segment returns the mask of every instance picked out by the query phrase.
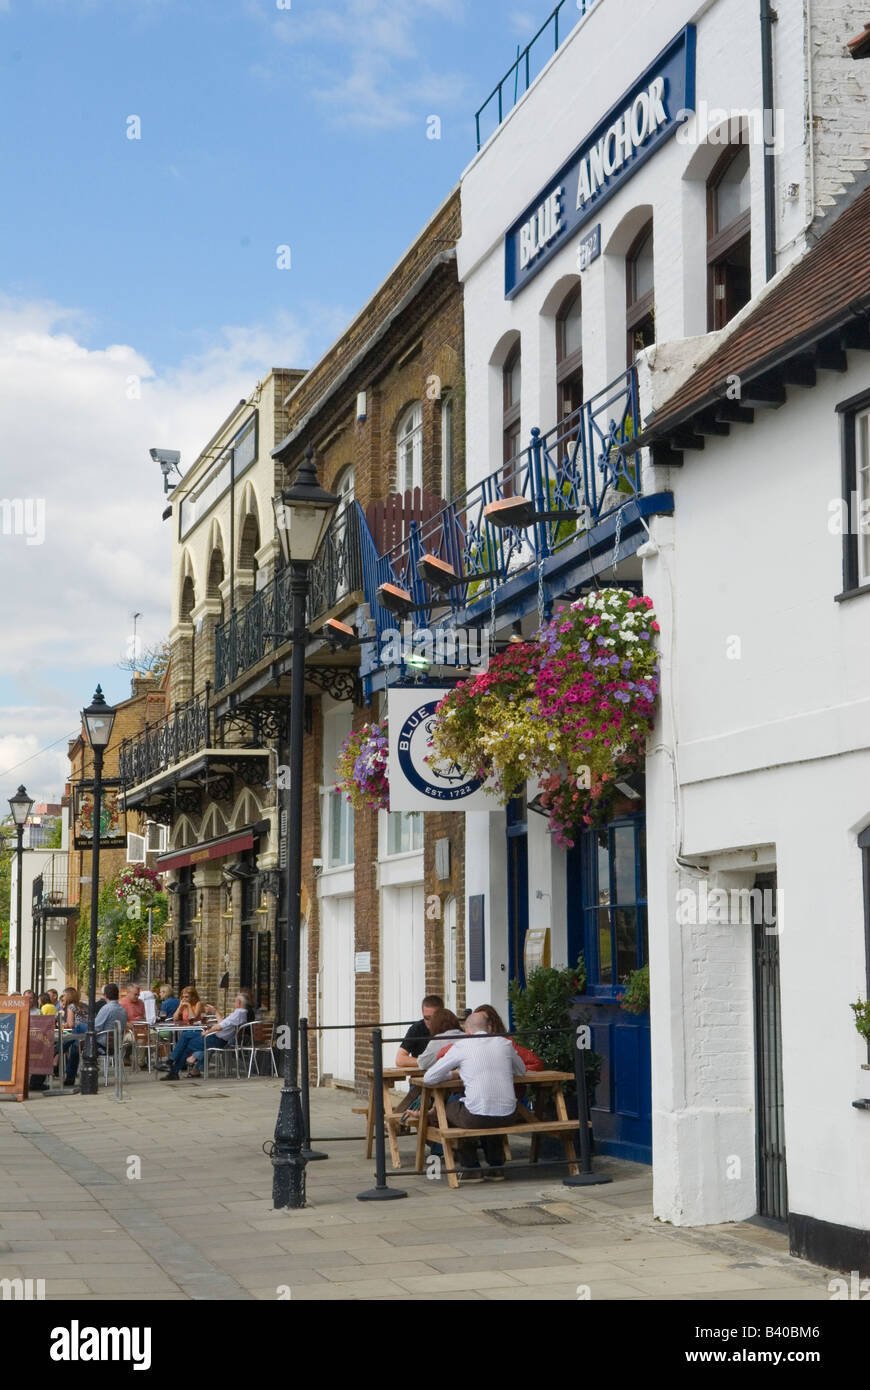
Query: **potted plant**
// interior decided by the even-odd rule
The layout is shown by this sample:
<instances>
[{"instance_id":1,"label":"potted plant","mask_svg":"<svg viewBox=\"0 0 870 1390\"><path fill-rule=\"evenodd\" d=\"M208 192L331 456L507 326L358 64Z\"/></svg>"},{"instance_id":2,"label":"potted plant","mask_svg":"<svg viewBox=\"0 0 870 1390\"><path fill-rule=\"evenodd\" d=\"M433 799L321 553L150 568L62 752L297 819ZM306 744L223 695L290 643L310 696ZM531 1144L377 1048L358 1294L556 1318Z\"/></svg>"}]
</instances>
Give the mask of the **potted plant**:
<instances>
[{"instance_id":1,"label":"potted plant","mask_svg":"<svg viewBox=\"0 0 870 1390\"><path fill-rule=\"evenodd\" d=\"M625 1011L636 1015L640 1015L649 1011L650 1003L650 991L649 964L629 973L625 981L625 990L620 999L620 1007Z\"/></svg>"},{"instance_id":2,"label":"potted plant","mask_svg":"<svg viewBox=\"0 0 870 1390\"><path fill-rule=\"evenodd\" d=\"M514 1018L514 1036L519 1043L536 1053L550 1070L574 1071L573 1044L576 1021L570 1012L574 996L584 993L586 985L586 969L582 954L575 967L559 968L539 966L528 975L524 989L516 979L510 983L509 996ZM588 1097L591 1106L594 1089L600 1078L600 1057L591 1050L584 1053ZM574 1088L570 1086L565 1090L572 1095Z\"/></svg>"},{"instance_id":3,"label":"potted plant","mask_svg":"<svg viewBox=\"0 0 870 1390\"><path fill-rule=\"evenodd\" d=\"M862 1000L859 994L858 1000L849 1005L853 1013L856 1030L868 1046L868 1055L870 1055L870 998ZM870 1070L870 1063L862 1064L862 1069Z\"/></svg>"}]
</instances>

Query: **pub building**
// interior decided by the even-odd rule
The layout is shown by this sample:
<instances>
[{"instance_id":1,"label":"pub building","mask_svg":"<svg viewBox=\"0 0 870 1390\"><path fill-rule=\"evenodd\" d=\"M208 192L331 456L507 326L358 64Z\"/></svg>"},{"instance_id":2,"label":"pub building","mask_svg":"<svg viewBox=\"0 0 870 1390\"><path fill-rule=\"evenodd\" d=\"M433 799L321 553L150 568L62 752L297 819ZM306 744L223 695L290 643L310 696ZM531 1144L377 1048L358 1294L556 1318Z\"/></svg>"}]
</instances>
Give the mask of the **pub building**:
<instances>
[{"instance_id":1,"label":"pub building","mask_svg":"<svg viewBox=\"0 0 870 1390\"><path fill-rule=\"evenodd\" d=\"M670 0L626 25L624 6L601 0L587 9L536 81L503 119L463 175L459 271L464 293L466 346L466 493L454 500L454 517L479 541L464 552L467 575L502 556L502 572L456 593L450 622L486 629L496 641L533 632L560 602L613 583L649 593L666 618L683 592L702 614L706 593L714 592L724 635L741 632L725 601L746 527L722 531L720 505L680 504L685 462L704 463L704 443L722 448L750 407L733 400L640 450L657 408L796 262L835 215L837 200L869 153L859 117L869 84L846 47L865 19L852 4L807 23L803 7L780 7L776 23L758 0L720 0L702 7ZM664 689L645 769L626 781L612 824L580 833L569 852L556 847L535 802L536 786L507 808L467 814L466 895L484 921L482 969L466 983L468 1004L488 999L506 1011L509 980L523 977L528 932L547 932L554 965L586 959L587 988L576 1007L589 1019L602 1070L592 1109L596 1140L604 1152L654 1164L655 1214L680 1224L765 1214L783 1220L788 1212L757 1161L783 1125L782 1092L776 1087L769 963L754 966L742 930L739 981L730 971L739 939L721 927L686 930L678 918L673 791L687 745L669 741L673 625L666 621L661 636ZM809 1178L794 1210L867 1228L866 1198L857 1195L857 1167L825 1217ZM690 515L693 555L708 557L713 536L729 551L688 580L662 540L681 534ZM649 1015L628 1015L617 1003L627 974L651 963L653 1047ZM492 527L486 505L523 492L532 505L513 529ZM753 844L751 795L742 794L746 825L729 827L728 852ZM860 904L854 863L849 888L853 959L858 954ZM837 1028L849 1057L857 1047L844 988ZM576 521L546 518L555 490L575 500ZM731 437L756 478L760 454L748 431ZM785 1092L785 1124L808 1097L795 1078ZM419 544L434 554L452 526L432 522ZM694 677L696 655L682 647L681 694ZM761 527L771 516L753 510L750 479L738 496ZM701 716L683 726L688 745L701 736ZM841 1122L854 1131L863 1117L847 1108ZM864 974L853 970L852 997L863 987ZM820 1077L812 1098L818 1104L827 1089ZM697 849L716 844L697 830Z\"/></svg>"}]
</instances>

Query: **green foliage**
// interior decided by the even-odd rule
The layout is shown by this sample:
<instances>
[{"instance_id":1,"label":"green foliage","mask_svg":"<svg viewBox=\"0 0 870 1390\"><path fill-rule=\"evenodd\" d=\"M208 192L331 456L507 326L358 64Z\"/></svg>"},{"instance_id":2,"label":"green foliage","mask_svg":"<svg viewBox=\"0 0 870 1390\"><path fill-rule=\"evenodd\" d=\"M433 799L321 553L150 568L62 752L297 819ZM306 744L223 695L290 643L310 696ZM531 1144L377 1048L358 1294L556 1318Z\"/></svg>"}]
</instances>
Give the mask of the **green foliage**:
<instances>
[{"instance_id":1,"label":"green foliage","mask_svg":"<svg viewBox=\"0 0 870 1390\"><path fill-rule=\"evenodd\" d=\"M559 969L540 965L528 975L525 990L516 979L510 983L509 994L515 1023L514 1036L519 1043L535 1052L550 1070L574 1072L573 1045L574 1028L570 1008L574 996L586 990L586 968L582 954L576 966ZM587 1077L591 1088L597 1083L600 1066L598 1055L588 1050L584 1055Z\"/></svg>"},{"instance_id":2,"label":"green foliage","mask_svg":"<svg viewBox=\"0 0 870 1390\"><path fill-rule=\"evenodd\" d=\"M97 899L98 915L97 965L98 975L107 975L113 972L133 973L139 962L140 955L147 942L148 918L147 903L130 904L119 898L119 878L103 883ZM90 926L89 911L80 921L75 946L74 957L79 979L86 980L89 962ZM155 893L151 900L153 938L159 938L168 918L168 899L164 893Z\"/></svg>"},{"instance_id":3,"label":"green foliage","mask_svg":"<svg viewBox=\"0 0 870 1390\"><path fill-rule=\"evenodd\" d=\"M849 1005L855 1017L855 1027L861 1037L870 1044L870 999L862 1000L859 995L858 1000Z\"/></svg>"},{"instance_id":4,"label":"green foliage","mask_svg":"<svg viewBox=\"0 0 870 1390\"><path fill-rule=\"evenodd\" d=\"M638 1015L648 1012L650 1005L650 989L649 964L631 972L627 978L625 991L620 1000L620 1005L625 1011Z\"/></svg>"},{"instance_id":5,"label":"green foliage","mask_svg":"<svg viewBox=\"0 0 870 1390\"><path fill-rule=\"evenodd\" d=\"M62 838L63 824L62 817L58 817L56 822L52 829L50 834L45 843L45 848L61 848L62 844Z\"/></svg>"}]
</instances>

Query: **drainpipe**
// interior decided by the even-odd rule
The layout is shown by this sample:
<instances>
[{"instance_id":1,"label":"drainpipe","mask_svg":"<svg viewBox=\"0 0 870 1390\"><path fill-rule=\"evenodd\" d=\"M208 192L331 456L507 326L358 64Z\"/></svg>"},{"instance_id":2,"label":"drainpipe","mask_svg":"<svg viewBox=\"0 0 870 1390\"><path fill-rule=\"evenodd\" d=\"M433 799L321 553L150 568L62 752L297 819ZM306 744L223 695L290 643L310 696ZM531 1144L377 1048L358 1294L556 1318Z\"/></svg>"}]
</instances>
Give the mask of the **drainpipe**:
<instances>
[{"instance_id":1,"label":"drainpipe","mask_svg":"<svg viewBox=\"0 0 870 1390\"><path fill-rule=\"evenodd\" d=\"M760 9L762 77L762 103L764 115L763 130L773 129L774 95L773 39L773 26L777 18L776 11L771 8L770 0L761 0ZM773 150L765 145L763 155L764 187L765 263L765 280L770 281L776 273L776 165Z\"/></svg>"}]
</instances>

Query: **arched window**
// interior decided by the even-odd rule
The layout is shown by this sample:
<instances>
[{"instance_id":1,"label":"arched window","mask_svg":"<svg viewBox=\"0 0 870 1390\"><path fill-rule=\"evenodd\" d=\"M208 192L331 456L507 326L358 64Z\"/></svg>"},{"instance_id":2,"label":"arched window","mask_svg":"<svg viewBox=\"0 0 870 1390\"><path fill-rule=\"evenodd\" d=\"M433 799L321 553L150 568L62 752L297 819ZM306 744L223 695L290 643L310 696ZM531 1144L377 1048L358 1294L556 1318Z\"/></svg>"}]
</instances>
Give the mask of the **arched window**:
<instances>
[{"instance_id":1,"label":"arched window","mask_svg":"<svg viewBox=\"0 0 870 1390\"><path fill-rule=\"evenodd\" d=\"M397 474L396 483L397 491L401 493L415 488L422 488L423 432L422 419L422 405L419 401L414 403L402 414L397 431Z\"/></svg>"},{"instance_id":2,"label":"arched window","mask_svg":"<svg viewBox=\"0 0 870 1390\"><path fill-rule=\"evenodd\" d=\"M224 577L224 565L222 551L216 548L212 551L207 580L206 597L221 600L221 608L220 621L223 622L223 607L221 587Z\"/></svg>"},{"instance_id":3,"label":"arched window","mask_svg":"<svg viewBox=\"0 0 870 1390\"><path fill-rule=\"evenodd\" d=\"M242 526L239 543L239 556L238 565L240 571L252 572L256 585L258 566L256 554L260 547L260 537L258 520L256 516L250 513L245 516Z\"/></svg>"},{"instance_id":4,"label":"arched window","mask_svg":"<svg viewBox=\"0 0 870 1390\"><path fill-rule=\"evenodd\" d=\"M180 621L190 621L193 610L195 606L195 592L193 578L189 575L184 578L182 586L179 610L179 617Z\"/></svg>"},{"instance_id":5,"label":"arched window","mask_svg":"<svg viewBox=\"0 0 870 1390\"><path fill-rule=\"evenodd\" d=\"M451 391L443 391L441 398L440 414L441 436L441 496L445 503L452 501L455 483L454 474L454 399Z\"/></svg>"},{"instance_id":6,"label":"arched window","mask_svg":"<svg viewBox=\"0 0 870 1390\"><path fill-rule=\"evenodd\" d=\"M337 514L342 512L353 504L355 496L355 474L353 465L344 469L337 479L334 489L340 500L337 510Z\"/></svg>"},{"instance_id":7,"label":"arched window","mask_svg":"<svg viewBox=\"0 0 870 1390\"><path fill-rule=\"evenodd\" d=\"M578 286L571 291L559 310L556 319L557 400L557 418L561 421L572 415L583 403L581 290Z\"/></svg>"},{"instance_id":8,"label":"arched window","mask_svg":"<svg viewBox=\"0 0 870 1390\"><path fill-rule=\"evenodd\" d=\"M750 252L751 248L750 173L750 155L748 145L735 145L726 150L714 168L707 185L708 326L712 330L724 327L750 299L751 287Z\"/></svg>"},{"instance_id":9,"label":"arched window","mask_svg":"<svg viewBox=\"0 0 870 1390\"><path fill-rule=\"evenodd\" d=\"M632 364L640 351L654 343L655 339L653 249L653 224L650 219L641 230L630 248L626 258L627 313L626 317L628 365Z\"/></svg>"},{"instance_id":10,"label":"arched window","mask_svg":"<svg viewBox=\"0 0 870 1390\"><path fill-rule=\"evenodd\" d=\"M521 346L519 342L512 350L503 367L503 461L507 463L516 458L520 452L521 440L521 383L522 377L521 354Z\"/></svg>"}]
</instances>

